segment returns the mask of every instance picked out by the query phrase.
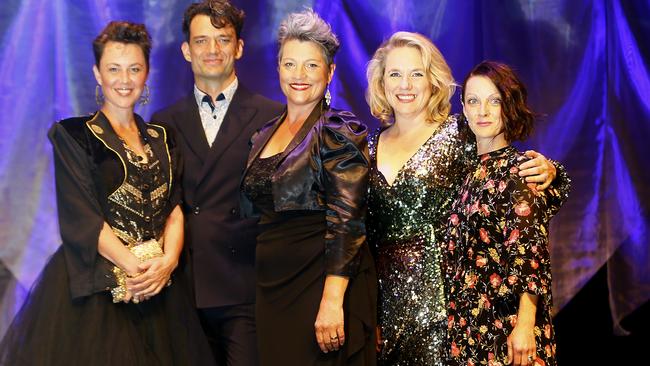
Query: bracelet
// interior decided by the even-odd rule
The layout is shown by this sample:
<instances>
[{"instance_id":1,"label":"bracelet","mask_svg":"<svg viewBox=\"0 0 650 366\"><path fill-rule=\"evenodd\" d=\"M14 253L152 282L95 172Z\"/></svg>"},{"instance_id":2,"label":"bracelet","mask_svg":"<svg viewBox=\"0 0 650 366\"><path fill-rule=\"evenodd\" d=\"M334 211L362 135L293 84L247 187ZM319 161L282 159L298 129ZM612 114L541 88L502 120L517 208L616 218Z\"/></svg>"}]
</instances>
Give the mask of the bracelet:
<instances>
[{"instance_id":1,"label":"bracelet","mask_svg":"<svg viewBox=\"0 0 650 366\"><path fill-rule=\"evenodd\" d=\"M112 299L113 303L123 302L126 297L127 293L126 280L129 276L123 270L116 266L114 266L112 270L116 280L117 286L111 289Z\"/></svg>"}]
</instances>

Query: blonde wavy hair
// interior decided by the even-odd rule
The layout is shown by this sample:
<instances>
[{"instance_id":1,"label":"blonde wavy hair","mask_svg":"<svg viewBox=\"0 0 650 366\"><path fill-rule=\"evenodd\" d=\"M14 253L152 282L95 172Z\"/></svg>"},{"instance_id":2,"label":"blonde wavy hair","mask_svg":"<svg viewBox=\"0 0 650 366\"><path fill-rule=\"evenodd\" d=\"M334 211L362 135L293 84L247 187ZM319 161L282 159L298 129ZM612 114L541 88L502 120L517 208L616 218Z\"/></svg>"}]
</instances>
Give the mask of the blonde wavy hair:
<instances>
[{"instance_id":1,"label":"blonde wavy hair","mask_svg":"<svg viewBox=\"0 0 650 366\"><path fill-rule=\"evenodd\" d=\"M450 68L441 53L431 41L421 34L409 32L396 32L376 50L368 64L366 74L368 82L368 88L366 92L366 100L370 107L372 115L379 119L383 125L389 125L394 117L394 112L385 95L384 82L384 75L387 55L393 49L403 47L412 47L420 51L422 62L426 69L426 74L432 89L432 95L427 105L427 121L434 123L441 123L448 117L451 107L450 100L455 91L456 86Z\"/></svg>"}]
</instances>

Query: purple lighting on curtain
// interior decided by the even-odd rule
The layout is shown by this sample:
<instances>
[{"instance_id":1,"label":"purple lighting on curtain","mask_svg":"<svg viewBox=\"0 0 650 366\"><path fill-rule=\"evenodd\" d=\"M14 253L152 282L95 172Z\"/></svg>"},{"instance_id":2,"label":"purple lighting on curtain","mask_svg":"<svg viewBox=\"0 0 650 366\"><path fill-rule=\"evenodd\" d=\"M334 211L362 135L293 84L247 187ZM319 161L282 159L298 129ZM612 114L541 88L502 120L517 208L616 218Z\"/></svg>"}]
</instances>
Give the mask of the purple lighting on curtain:
<instances>
[{"instance_id":1,"label":"purple lighting on curtain","mask_svg":"<svg viewBox=\"0 0 650 366\"><path fill-rule=\"evenodd\" d=\"M650 173L646 161L650 153L650 74L647 66L650 62L650 24L644 14L650 14L650 2L547 0L542 2L510 0L496 2L464 1L373 0L368 1L325 0L257 1L233 0L247 12L243 35L245 42L244 57L236 64L241 84L278 100L285 100L278 87L276 30L285 13L311 6L331 23L342 44L332 87L334 107L350 109L369 125L376 126L365 102L365 66L379 44L397 30L415 31L430 37L446 57L458 81L474 64L489 58L513 64L526 83L534 109L546 115L530 144L532 148L565 164L574 182L569 200L552 223L550 236L554 276L554 296L557 309L563 307L603 264L607 264L613 316L616 324L650 298L650 258L648 234L650 222ZM92 40L110 19L144 22L152 34L153 45L149 83L152 93L151 105L136 110L146 118L156 110L191 92L193 74L180 52L182 12L192 0L109 1L103 0L56 1L5 0L0 8L0 108L3 112L0 122L0 266L12 276L0 297L0 336L20 301L20 293L29 288L49 256L59 244L50 147L45 131L58 119L95 111ZM453 107L459 110L456 96Z\"/></svg>"}]
</instances>

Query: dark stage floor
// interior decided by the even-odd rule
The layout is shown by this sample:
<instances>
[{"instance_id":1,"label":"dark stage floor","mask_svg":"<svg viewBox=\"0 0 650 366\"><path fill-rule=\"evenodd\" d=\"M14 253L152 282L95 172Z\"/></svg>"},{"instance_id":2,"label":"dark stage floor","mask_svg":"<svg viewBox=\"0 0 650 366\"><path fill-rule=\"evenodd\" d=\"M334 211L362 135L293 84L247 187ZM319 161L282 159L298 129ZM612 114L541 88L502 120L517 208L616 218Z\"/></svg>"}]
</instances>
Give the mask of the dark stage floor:
<instances>
[{"instance_id":1,"label":"dark stage floor","mask_svg":"<svg viewBox=\"0 0 650 366\"><path fill-rule=\"evenodd\" d=\"M556 331L558 347L558 364L562 366L569 365L619 365L638 364L645 365L650 364L650 338L648 334L650 326L650 303L647 303L625 319L622 323L625 329L631 332L630 336L625 337L613 336L612 323L609 306L606 267L604 265L597 273L573 299L569 304L558 313L554 320ZM0 297L6 289L7 284L12 278L11 274L0 261Z\"/></svg>"},{"instance_id":2,"label":"dark stage floor","mask_svg":"<svg viewBox=\"0 0 650 366\"><path fill-rule=\"evenodd\" d=\"M625 329L631 332L630 336L623 337L614 335L609 305L606 266L603 266L597 273L569 303L558 313L554 319L556 330L558 353L558 365L630 365L635 364L650 365L650 338L648 334L650 326L650 302L646 304L624 319L622 324Z\"/></svg>"}]
</instances>

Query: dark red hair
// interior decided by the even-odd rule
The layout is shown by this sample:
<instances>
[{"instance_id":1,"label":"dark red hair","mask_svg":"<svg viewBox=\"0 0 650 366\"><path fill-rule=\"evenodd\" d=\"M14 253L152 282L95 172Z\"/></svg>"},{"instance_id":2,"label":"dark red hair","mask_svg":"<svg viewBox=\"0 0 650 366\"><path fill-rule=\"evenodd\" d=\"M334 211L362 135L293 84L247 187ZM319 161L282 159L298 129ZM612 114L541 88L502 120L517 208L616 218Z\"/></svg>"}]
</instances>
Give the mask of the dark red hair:
<instances>
[{"instance_id":1,"label":"dark red hair","mask_svg":"<svg viewBox=\"0 0 650 366\"><path fill-rule=\"evenodd\" d=\"M527 89L513 70L508 65L492 61L483 61L472 69L463 81L462 88L462 96L464 102L466 85L469 79L474 76L481 76L489 78L494 84L500 93L502 100L501 115L504 126L504 136L507 142L511 142L517 140L522 141L528 138L533 130L534 119L535 115L527 105Z\"/></svg>"}]
</instances>

